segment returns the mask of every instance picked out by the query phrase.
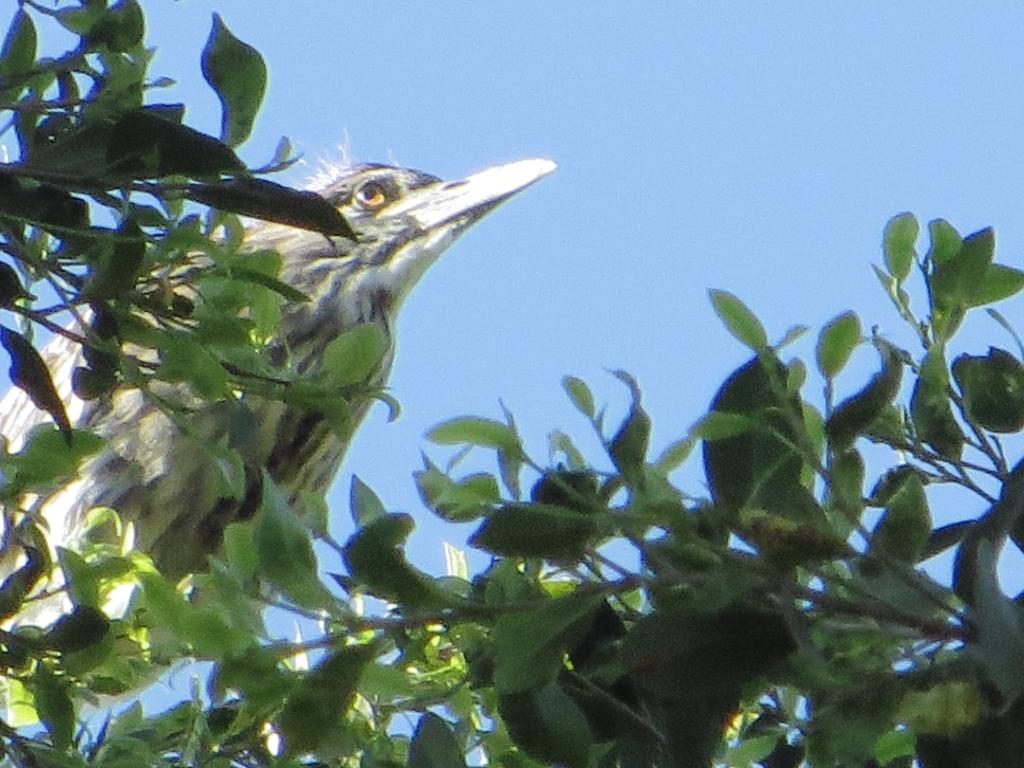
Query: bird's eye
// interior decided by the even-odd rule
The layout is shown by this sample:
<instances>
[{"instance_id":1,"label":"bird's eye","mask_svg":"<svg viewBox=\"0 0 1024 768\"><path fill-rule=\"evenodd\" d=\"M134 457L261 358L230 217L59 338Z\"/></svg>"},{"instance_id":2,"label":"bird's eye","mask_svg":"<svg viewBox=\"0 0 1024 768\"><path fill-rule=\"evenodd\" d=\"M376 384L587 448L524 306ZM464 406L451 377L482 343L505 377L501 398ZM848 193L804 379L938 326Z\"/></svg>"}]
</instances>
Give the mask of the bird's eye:
<instances>
[{"instance_id":1,"label":"bird's eye","mask_svg":"<svg viewBox=\"0 0 1024 768\"><path fill-rule=\"evenodd\" d=\"M363 207L369 209L375 209L380 207L387 202L388 198L385 188L380 183L371 181L360 186L355 193L355 200Z\"/></svg>"}]
</instances>

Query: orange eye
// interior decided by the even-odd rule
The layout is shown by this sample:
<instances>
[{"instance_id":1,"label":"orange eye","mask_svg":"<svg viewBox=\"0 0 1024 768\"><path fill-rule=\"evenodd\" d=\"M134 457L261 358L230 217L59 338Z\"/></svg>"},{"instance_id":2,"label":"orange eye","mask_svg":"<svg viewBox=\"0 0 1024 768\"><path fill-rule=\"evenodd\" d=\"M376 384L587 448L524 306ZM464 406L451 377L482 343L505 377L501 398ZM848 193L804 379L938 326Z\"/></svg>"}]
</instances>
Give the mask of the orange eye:
<instances>
[{"instance_id":1,"label":"orange eye","mask_svg":"<svg viewBox=\"0 0 1024 768\"><path fill-rule=\"evenodd\" d=\"M387 195L383 186L379 183L370 181L364 184L357 189L355 193L355 197L358 203L366 208L373 209L378 208L387 202Z\"/></svg>"}]
</instances>

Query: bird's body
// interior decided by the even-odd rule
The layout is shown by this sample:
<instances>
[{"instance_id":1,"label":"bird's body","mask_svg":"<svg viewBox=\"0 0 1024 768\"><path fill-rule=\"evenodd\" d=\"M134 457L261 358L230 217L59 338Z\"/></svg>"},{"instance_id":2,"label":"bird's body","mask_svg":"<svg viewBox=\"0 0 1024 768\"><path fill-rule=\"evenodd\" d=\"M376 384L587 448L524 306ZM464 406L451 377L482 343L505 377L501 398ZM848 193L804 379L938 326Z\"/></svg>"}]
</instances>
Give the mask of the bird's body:
<instances>
[{"instance_id":1,"label":"bird's body","mask_svg":"<svg viewBox=\"0 0 1024 768\"><path fill-rule=\"evenodd\" d=\"M93 507L111 507L136 527L136 547L148 553L166 576L175 578L204 566L207 556L218 548L225 525L253 514L259 503L261 473L265 470L293 503L308 493L323 495L341 464L348 440L315 410L255 396L210 403L196 399L181 385L161 384L159 395L182 406L175 416L162 411L139 389L121 388L98 400L84 403L71 395L71 371L80 363L81 351L74 342L57 336L43 354L74 424L104 437L104 447L84 462L77 480L36 501L32 507L45 521L52 544L73 541L86 512ZM362 323L376 323L387 342L386 352L366 383L374 388L385 384L394 354L394 322L403 298L427 268L456 237L500 202L555 168L549 161L532 160L496 167L457 182L444 182L420 172L383 166L359 166L320 192L343 214L357 236L355 241L277 225L259 225L246 234L246 248L275 250L282 255L281 280L309 296L309 302L287 304L268 353L297 374L316 374L328 342ZM30 428L48 419L20 390L11 390L0 403L0 433L16 448ZM10 551L19 544L10 537L17 514L6 511L5 547ZM242 466L218 461L217 447L236 450ZM365 403L351 415L353 428L364 414Z\"/></svg>"}]
</instances>

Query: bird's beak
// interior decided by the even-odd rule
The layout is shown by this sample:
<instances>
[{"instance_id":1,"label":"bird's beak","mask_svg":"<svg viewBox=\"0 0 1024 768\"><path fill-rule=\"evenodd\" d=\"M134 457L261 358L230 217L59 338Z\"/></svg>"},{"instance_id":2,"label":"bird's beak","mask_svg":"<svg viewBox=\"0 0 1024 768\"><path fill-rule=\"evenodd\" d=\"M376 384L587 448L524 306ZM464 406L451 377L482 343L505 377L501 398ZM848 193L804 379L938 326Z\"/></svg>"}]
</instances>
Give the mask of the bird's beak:
<instances>
[{"instance_id":1,"label":"bird's beak","mask_svg":"<svg viewBox=\"0 0 1024 768\"><path fill-rule=\"evenodd\" d=\"M415 220L421 232L431 232L439 229L448 230L449 234L457 234L500 203L556 169L556 163L546 159L527 159L489 168L458 181L441 181L415 190L386 211L387 216L405 215Z\"/></svg>"}]
</instances>

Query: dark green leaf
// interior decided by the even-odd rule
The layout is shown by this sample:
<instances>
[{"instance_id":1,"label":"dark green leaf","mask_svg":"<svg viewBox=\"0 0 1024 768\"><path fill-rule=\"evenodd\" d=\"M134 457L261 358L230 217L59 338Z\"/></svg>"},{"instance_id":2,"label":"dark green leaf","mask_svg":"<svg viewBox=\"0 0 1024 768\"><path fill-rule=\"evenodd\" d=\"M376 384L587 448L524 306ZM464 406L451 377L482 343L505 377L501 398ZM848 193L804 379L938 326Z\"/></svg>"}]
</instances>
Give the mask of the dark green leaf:
<instances>
[{"instance_id":1,"label":"dark green leaf","mask_svg":"<svg viewBox=\"0 0 1024 768\"><path fill-rule=\"evenodd\" d=\"M492 634L495 661L494 682L499 693L508 694L528 691L552 682L564 665L563 661L566 653L573 648L591 624L594 614L604 606L604 596L591 594L582 596L576 595L545 601L539 608L527 611L506 612L499 616Z\"/></svg>"},{"instance_id":2,"label":"dark green leaf","mask_svg":"<svg viewBox=\"0 0 1024 768\"><path fill-rule=\"evenodd\" d=\"M42 550L34 547L23 546L25 562L6 576L0 585L0 618L6 618L15 614L20 610L25 599L38 582L49 570L48 558L44 555Z\"/></svg>"},{"instance_id":3,"label":"dark green leaf","mask_svg":"<svg viewBox=\"0 0 1024 768\"><path fill-rule=\"evenodd\" d=\"M328 235L355 238L351 228L335 207L315 192L296 190L264 179L241 178L207 184L195 184L188 187L187 195L190 199L218 209L318 232Z\"/></svg>"},{"instance_id":4,"label":"dark green leaf","mask_svg":"<svg viewBox=\"0 0 1024 768\"><path fill-rule=\"evenodd\" d=\"M30 299L34 297L26 291L21 284L21 280L16 270L10 265L6 263L0 262L0 308L10 308L20 299Z\"/></svg>"},{"instance_id":5,"label":"dark green leaf","mask_svg":"<svg viewBox=\"0 0 1024 768\"><path fill-rule=\"evenodd\" d=\"M86 227L89 220L87 203L65 191L49 185L26 186L13 178L0 173L0 216L9 217L13 220L34 223L44 227L48 225L62 230Z\"/></svg>"},{"instance_id":6,"label":"dark green leaf","mask_svg":"<svg viewBox=\"0 0 1024 768\"><path fill-rule=\"evenodd\" d=\"M461 750L450 727L442 718L431 712L427 712L421 716L409 745L408 768L465 768L466 763Z\"/></svg>"},{"instance_id":7,"label":"dark green leaf","mask_svg":"<svg viewBox=\"0 0 1024 768\"><path fill-rule=\"evenodd\" d=\"M67 653L78 651L88 647L100 641L106 634L110 625L109 619L97 608L85 605L78 605L68 614L61 616L43 637L41 642L47 648Z\"/></svg>"},{"instance_id":8,"label":"dark green leaf","mask_svg":"<svg viewBox=\"0 0 1024 768\"><path fill-rule=\"evenodd\" d=\"M976 522L972 520L961 521L936 528L932 531L922 554L922 559L928 559L960 544Z\"/></svg>"},{"instance_id":9,"label":"dark green leaf","mask_svg":"<svg viewBox=\"0 0 1024 768\"><path fill-rule=\"evenodd\" d=\"M717 393L711 405L713 416L707 425L723 423L736 430L729 437L729 428L703 443L704 465L713 499L730 517L747 505L771 508L803 489L801 477L803 459L794 447L793 423L783 415L783 408L799 415L802 409L798 396L782 394L788 370L773 356L763 363L757 357L732 373Z\"/></svg>"},{"instance_id":10,"label":"dark green leaf","mask_svg":"<svg viewBox=\"0 0 1024 768\"><path fill-rule=\"evenodd\" d=\"M174 175L203 176L244 170L244 165L229 147L212 137L196 130L169 120L152 110L144 108L123 114L112 126L106 145L106 159L111 172L145 177Z\"/></svg>"},{"instance_id":11,"label":"dark green leaf","mask_svg":"<svg viewBox=\"0 0 1024 768\"><path fill-rule=\"evenodd\" d=\"M827 378L833 378L843 369L860 340L861 334L860 321L854 312L845 312L827 323L820 333L816 349L816 363L821 374Z\"/></svg>"},{"instance_id":12,"label":"dark green leaf","mask_svg":"<svg viewBox=\"0 0 1024 768\"><path fill-rule=\"evenodd\" d=\"M919 233L919 226L916 218L910 213L902 213L890 219L885 226L883 238L883 249L886 267L890 274L899 282L905 281L916 258L915 244Z\"/></svg>"},{"instance_id":13,"label":"dark green leaf","mask_svg":"<svg viewBox=\"0 0 1024 768\"><path fill-rule=\"evenodd\" d=\"M15 76L27 73L35 63L37 40L36 30L32 19L23 8L19 8L10 24L0 52L0 75L3 79L0 83L0 91L7 87L7 81Z\"/></svg>"},{"instance_id":14,"label":"dark green leaf","mask_svg":"<svg viewBox=\"0 0 1024 768\"><path fill-rule=\"evenodd\" d=\"M846 518L858 518L863 507L863 486L865 471L864 460L856 449L850 447L836 453L833 457L829 467L829 493L839 504L843 510Z\"/></svg>"},{"instance_id":15,"label":"dark green leaf","mask_svg":"<svg viewBox=\"0 0 1024 768\"><path fill-rule=\"evenodd\" d=\"M926 494L920 476L915 471L902 474L903 483L889 495L884 513L875 528L871 540L871 552L883 553L909 564L917 563L925 549L932 530L932 523Z\"/></svg>"},{"instance_id":16,"label":"dark green leaf","mask_svg":"<svg viewBox=\"0 0 1024 768\"><path fill-rule=\"evenodd\" d=\"M311 545L309 532L298 520L283 494L264 469L262 484L262 500L253 533L262 573L273 584L298 604L307 607L320 607L329 597L318 579L316 558Z\"/></svg>"},{"instance_id":17,"label":"dark green leaf","mask_svg":"<svg viewBox=\"0 0 1024 768\"><path fill-rule=\"evenodd\" d=\"M575 701L556 684L552 683L541 688L514 694L505 694L499 697L498 708L503 720L516 745L527 755L542 764L566 766L570 768L586 768L589 763L592 737L586 717Z\"/></svg>"},{"instance_id":18,"label":"dark green leaf","mask_svg":"<svg viewBox=\"0 0 1024 768\"><path fill-rule=\"evenodd\" d=\"M13 384L25 392L36 407L49 413L69 444L72 440L71 425L63 402L57 392L48 368L40 355L26 338L19 333L3 326L0 330L0 341L10 356L9 376Z\"/></svg>"},{"instance_id":19,"label":"dark green leaf","mask_svg":"<svg viewBox=\"0 0 1024 768\"><path fill-rule=\"evenodd\" d=\"M355 585L385 599L401 604L407 609L426 607L436 604L440 594L428 577L408 563L403 550L404 543L414 527L412 517L404 514L388 514L359 529L344 546L344 559Z\"/></svg>"},{"instance_id":20,"label":"dark green leaf","mask_svg":"<svg viewBox=\"0 0 1024 768\"><path fill-rule=\"evenodd\" d=\"M642 484L651 428L651 420L642 407L639 387L633 378L622 372L616 374L630 387L632 400L629 413L608 445L608 454L627 484L635 488Z\"/></svg>"},{"instance_id":21,"label":"dark green leaf","mask_svg":"<svg viewBox=\"0 0 1024 768\"><path fill-rule=\"evenodd\" d=\"M655 694L668 697L692 697L711 696L726 690L738 691L742 686L766 672L796 649L796 645L785 620L781 615L765 608L734 604L713 613L695 610L662 611L645 617L632 628L625 640L621 658L633 672L638 685Z\"/></svg>"},{"instance_id":22,"label":"dark green leaf","mask_svg":"<svg viewBox=\"0 0 1024 768\"><path fill-rule=\"evenodd\" d=\"M882 361L882 367L861 390L838 405L829 418L826 424L826 431L830 440L840 446L851 444L856 437L864 433L868 428L886 409L898 393L902 377L903 367L896 350L887 344L879 343L878 348Z\"/></svg>"},{"instance_id":23,"label":"dark green leaf","mask_svg":"<svg viewBox=\"0 0 1024 768\"><path fill-rule=\"evenodd\" d=\"M143 264L146 252L146 243L141 229L134 220L129 218L124 220L108 241L100 242L91 264L92 270L84 292L89 300L118 299L133 289Z\"/></svg>"},{"instance_id":24,"label":"dark green leaf","mask_svg":"<svg viewBox=\"0 0 1024 768\"><path fill-rule=\"evenodd\" d=\"M348 709L356 692L362 672L376 654L376 649L370 646L351 646L331 654L310 671L288 698L278 718L278 726L285 740L287 753L294 756L314 751L323 743L336 737L342 726L342 717Z\"/></svg>"},{"instance_id":25,"label":"dark green leaf","mask_svg":"<svg viewBox=\"0 0 1024 768\"><path fill-rule=\"evenodd\" d=\"M950 399L948 373L942 347L937 345L929 350L922 364L914 386L910 404L911 417L918 437L945 458L959 459L965 439L953 415Z\"/></svg>"},{"instance_id":26,"label":"dark green leaf","mask_svg":"<svg viewBox=\"0 0 1024 768\"><path fill-rule=\"evenodd\" d=\"M71 745L74 729L74 708L69 694L67 678L56 677L45 664L39 664L30 682L35 698L35 705L40 717L48 732L53 746L60 751L66 749Z\"/></svg>"},{"instance_id":27,"label":"dark green leaf","mask_svg":"<svg viewBox=\"0 0 1024 768\"><path fill-rule=\"evenodd\" d=\"M961 355L955 359L952 368L955 381L962 394L967 415L980 427L994 432L1007 433L1020 431L1024 426L1024 367L1010 352L990 346L987 356Z\"/></svg>"},{"instance_id":28,"label":"dark green leaf","mask_svg":"<svg viewBox=\"0 0 1024 768\"><path fill-rule=\"evenodd\" d=\"M88 31L88 43L93 46L104 45L112 52L125 52L142 43L145 31L145 22L142 9L135 0L117 0Z\"/></svg>"},{"instance_id":29,"label":"dark green leaf","mask_svg":"<svg viewBox=\"0 0 1024 768\"><path fill-rule=\"evenodd\" d=\"M581 559L597 532L597 523L592 515L583 514L564 507L547 504L526 504L508 503L491 513L469 540L472 545L503 556L526 558L541 558L561 562L575 562Z\"/></svg>"},{"instance_id":30,"label":"dark green leaf","mask_svg":"<svg viewBox=\"0 0 1024 768\"><path fill-rule=\"evenodd\" d=\"M762 324L758 319L740 299L733 294L722 290L710 290L709 294L715 311L730 332L742 343L754 351L759 351L767 348L767 334Z\"/></svg>"},{"instance_id":31,"label":"dark green leaf","mask_svg":"<svg viewBox=\"0 0 1024 768\"><path fill-rule=\"evenodd\" d=\"M222 104L222 140L230 146L236 146L248 138L265 92L267 75L266 66L262 57L256 49L235 37L224 24L219 14L214 13L212 29L201 57L201 66L204 77L216 93Z\"/></svg>"}]
</instances>

